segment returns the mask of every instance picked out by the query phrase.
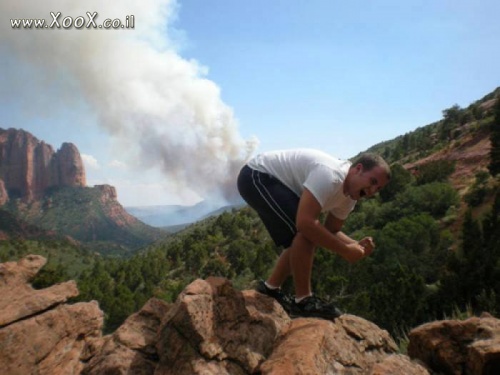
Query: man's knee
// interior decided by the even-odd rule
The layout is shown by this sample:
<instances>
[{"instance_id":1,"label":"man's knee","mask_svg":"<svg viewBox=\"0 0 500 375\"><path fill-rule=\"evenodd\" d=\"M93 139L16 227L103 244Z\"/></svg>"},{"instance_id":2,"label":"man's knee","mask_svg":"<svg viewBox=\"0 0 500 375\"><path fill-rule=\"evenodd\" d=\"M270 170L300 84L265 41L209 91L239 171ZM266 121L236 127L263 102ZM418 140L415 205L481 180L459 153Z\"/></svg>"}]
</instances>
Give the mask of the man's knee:
<instances>
[{"instance_id":1,"label":"man's knee","mask_svg":"<svg viewBox=\"0 0 500 375\"><path fill-rule=\"evenodd\" d=\"M304 251L314 252L316 247L315 244L300 232L298 232L295 236L292 245L297 247Z\"/></svg>"}]
</instances>

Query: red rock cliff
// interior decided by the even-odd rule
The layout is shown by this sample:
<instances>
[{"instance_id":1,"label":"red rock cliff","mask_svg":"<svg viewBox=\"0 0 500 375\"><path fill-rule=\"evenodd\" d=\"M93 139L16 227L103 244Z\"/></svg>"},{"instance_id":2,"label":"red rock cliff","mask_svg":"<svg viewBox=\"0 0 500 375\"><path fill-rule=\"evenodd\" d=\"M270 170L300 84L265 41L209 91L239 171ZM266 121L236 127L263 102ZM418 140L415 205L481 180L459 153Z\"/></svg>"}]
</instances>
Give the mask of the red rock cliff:
<instances>
[{"instance_id":1,"label":"red rock cliff","mask_svg":"<svg viewBox=\"0 0 500 375\"><path fill-rule=\"evenodd\" d=\"M9 198L20 198L29 201L42 197L47 188L67 186L71 187L86 186L85 169L77 147L70 143L64 143L56 153L51 145L39 140L31 134L21 129L11 129L0 129L0 180L3 180L5 188Z\"/></svg>"}]
</instances>

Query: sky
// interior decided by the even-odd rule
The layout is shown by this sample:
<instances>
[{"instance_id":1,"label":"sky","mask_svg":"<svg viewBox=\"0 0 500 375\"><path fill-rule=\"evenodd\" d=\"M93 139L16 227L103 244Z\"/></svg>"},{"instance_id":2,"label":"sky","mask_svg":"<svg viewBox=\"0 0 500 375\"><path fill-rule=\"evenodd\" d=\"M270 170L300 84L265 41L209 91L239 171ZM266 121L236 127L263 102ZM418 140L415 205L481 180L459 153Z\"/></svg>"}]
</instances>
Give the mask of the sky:
<instances>
[{"instance_id":1,"label":"sky","mask_svg":"<svg viewBox=\"0 0 500 375\"><path fill-rule=\"evenodd\" d=\"M0 128L22 128L57 149L65 142L75 143L84 160L88 186L107 183L116 187L119 201L123 206L190 205L205 200L220 206L238 198L234 183L239 169L248 158L260 152L300 147L316 148L346 160L376 144L391 139L441 119L443 110L457 104L464 108L500 86L500 22L500 2L493 0L405 0L352 1L322 0L244 0L122 0L118 2L46 0L2 0L0 8ZM49 28L13 28L12 19L44 19ZM109 18L118 28L98 28Z\"/></svg>"}]
</instances>

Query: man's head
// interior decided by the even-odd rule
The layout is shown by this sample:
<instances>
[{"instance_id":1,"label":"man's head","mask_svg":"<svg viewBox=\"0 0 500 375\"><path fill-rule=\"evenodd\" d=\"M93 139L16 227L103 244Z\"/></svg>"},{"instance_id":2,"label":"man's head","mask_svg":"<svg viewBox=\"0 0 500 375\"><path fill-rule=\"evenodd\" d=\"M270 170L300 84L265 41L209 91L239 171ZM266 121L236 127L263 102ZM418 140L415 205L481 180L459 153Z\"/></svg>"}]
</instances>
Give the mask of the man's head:
<instances>
[{"instance_id":1,"label":"man's head","mask_svg":"<svg viewBox=\"0 0 500 375\"><path fill-rule=\"evenodd\" d=\"M378 155L369 153L365 153L360 156L352 165L344 182L343 190L345 194L351 197L351 199L358 200L364 197L370 197L374 195L388 183L391 177L391 173L390 168L383 158Z\"/></svg>"}]
</instances>

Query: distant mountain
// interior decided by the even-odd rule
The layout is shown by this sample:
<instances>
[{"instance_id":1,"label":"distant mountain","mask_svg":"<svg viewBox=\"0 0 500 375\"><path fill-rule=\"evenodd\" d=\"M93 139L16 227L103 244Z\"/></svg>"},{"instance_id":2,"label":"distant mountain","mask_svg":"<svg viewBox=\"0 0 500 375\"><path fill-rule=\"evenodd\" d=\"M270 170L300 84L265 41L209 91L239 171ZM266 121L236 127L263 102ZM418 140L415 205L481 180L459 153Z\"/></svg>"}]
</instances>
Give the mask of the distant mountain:
<instances>
[{"instance_id":1,"label":"distant mountain","mask_svg":"<svg viewBox=\"0 0 500 375\"><path fill-rule=\"evenodd\" d=\"M101 253L123 255L148 244L166 235L164 231L147 225L126 212L118 201L115 188L108 185L100 185L93 187L85 186L85 170L78 150L75 145L65 143L57 152L49 145L21 129L0 130L0 207L11 215L3 215L0 225L0 232L15 232L17 237L22 235L24 226L17 224L15 220L61 236L68 236L80 242L85 243Z\"/></svg>"},{"instance_id":2,"label":"distant mountain","mask_svg":"<svg viewBox=\"0 0 500 375\"><path fill-rule=\"evenodd\" d=\"M0 128L0 179L3 185L2 204L7 199L21 199L26 202L41 198L47 189L62 187L81 187L86 185L86 179L84 167L79 151L73 143L64 143L59 150L55 151L51 145L39 140L30 133L23 130L10 128L6 130Z\"/></svg>"},{"instance_id":3,"label":"distant mountain","mask_svg":"<svg viewBox=\"0 0 500 375\"><path fill-rule=\"evenodd\" d=\"M241 207L241 205L216 206L209 202L203 201L191 206L172 205L124 207L127 212L147 224L156 227L165 228L172 232L183 228L184 226L195 222L221 213L236 208Z\"/></svg>"}]
</instances>

